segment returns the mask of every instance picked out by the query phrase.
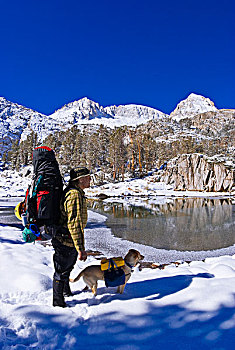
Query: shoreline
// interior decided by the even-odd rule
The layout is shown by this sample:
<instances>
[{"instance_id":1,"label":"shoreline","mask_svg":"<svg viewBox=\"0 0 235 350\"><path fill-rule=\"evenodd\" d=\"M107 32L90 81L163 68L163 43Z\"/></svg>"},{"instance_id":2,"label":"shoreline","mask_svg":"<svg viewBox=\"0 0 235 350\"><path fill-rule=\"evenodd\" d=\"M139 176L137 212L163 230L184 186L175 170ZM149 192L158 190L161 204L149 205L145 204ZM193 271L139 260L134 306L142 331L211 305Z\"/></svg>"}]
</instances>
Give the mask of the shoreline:
<instances>
[{"instance_id":1,"label":"shoreline","mask_svg":"<svg viewBox=\"0 0 235 350\"><path fill-rule=\"evenodd\" d=\"M130 247L142 251L144 256L146 257L145 261L147 262L163 264L178 261L201 261L207 258L218 258L222 256L228 255L230 256L235 254L235 244L227 247L211 250L185 251L160 249L139 243L132 242L115 236L114 235L110 227L106 225L106 221L107 217L94 211L90 207L89 212L89 216L88 227L86 228L87 250L99 251L104 255L115 256L122 255L124 251L128 250ZM13 207L25 197L0 197L0 207ZM143 197L131 196L132 205L134 205L135 200L139 200L143 201ZM126 202L126 198L121 198L111 197L124 202ZM176 199L170 197L164 196L166 200L169 199ZM162 195L160 199L164 199ZM98 200L100 198L92 198ZM220 198L225 200L225 197ZM108 198L107 201L108 201L112 198ZM190 198L189 196L184 199ZM106 200L102 201L105 203ZM142 204L144 207L144 202Z\"/></svg>"},{"instance_id":2,"label":"shoreline","mask_svg":"<svg viewBox=\"0 0 235 350\"><path fill-rule=\"evenodd\" d=\"M106 216L93 211L89 209L89 216L88 226L85 230L85 237L87 249L93 251L97 250L107 257L118 256L129 249L132 248L140 251L145 257L144 261L159 264L166 264L178 261L202 261L208 258L218 258L222 256L231 256L235 254L235 244L231 246L212 250L200 251L187 251L169 250L156 248L143 244L130 241L114 236L111 229L106 224Z\"/></svg>"}]
</instances>

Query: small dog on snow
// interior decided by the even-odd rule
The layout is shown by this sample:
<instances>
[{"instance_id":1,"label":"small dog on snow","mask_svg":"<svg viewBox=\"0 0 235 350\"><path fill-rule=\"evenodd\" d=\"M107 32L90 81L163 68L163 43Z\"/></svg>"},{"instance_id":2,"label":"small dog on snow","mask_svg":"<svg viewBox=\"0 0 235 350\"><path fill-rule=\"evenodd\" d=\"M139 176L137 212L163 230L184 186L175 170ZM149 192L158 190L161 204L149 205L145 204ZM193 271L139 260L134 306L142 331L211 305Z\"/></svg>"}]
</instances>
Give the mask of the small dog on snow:
<instances>
[{"instance_id":1,"label":"small dog on snow","mask_svg":"<svg viewBox=\"0 0 235 350\"><path fill-rule=\"evenodd\" d=\"M104 281L104 271L101 270L101 266L99 265L92 265L87 267L79 273L77 277L73 279L69 279L71 283L78 281L82 276L86 285L85 289L86 291L89 287L91 290L95 297L97 294L97 284L98 280L100 280ZM122 285L118 286L117 291L118 293L122 294L124 290L125 286L131 275L132 269L132 267L136 266L138 262L145 258L138 251L134 249L130 249L124 259L125 263L125 265L119 268L122 268L125 274L125 283Z\"/></svg>"}]
</instances>

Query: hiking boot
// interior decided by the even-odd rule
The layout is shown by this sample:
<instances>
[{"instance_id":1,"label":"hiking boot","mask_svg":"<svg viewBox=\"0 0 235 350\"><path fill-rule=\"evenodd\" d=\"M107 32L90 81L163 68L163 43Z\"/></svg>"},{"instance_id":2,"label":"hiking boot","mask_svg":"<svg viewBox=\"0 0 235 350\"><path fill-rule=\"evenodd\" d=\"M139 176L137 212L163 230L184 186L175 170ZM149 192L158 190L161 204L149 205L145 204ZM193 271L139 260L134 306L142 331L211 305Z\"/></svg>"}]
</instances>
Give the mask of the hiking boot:
<instances>
[{"instance_id":1,"label":"hiking boot","mask_svg":"<svg viewBox=\"0 0 235 350\"><path fill-rule=\"evenodd\" d=\"M57 306L64 308L68 306L67 305L65 302L56 300L53 299L53 305L54 307Z\"/></svg>"},{"instance_id":2,"label":"hiking boot","mask_svg":"<svg viewBox=\"0 0 235 350\"><path fill-rule=\"evenodd\" d=\"M56 306L63 307L63 308L67 306L64 299L63 292L64 285L64 281L54 279L53 282L53 306Z\"/></svg>"},{"instance_id":3,"label":"hiking boot","mask_svg":"<svg viewBox=\"0 0 235 350\"><path fill-rule=\"evenodd\" d=\"M74 295L71 290L70 288L69 281L70 280L66 280L65 282L64 280L63 295L65 297L69 297Z\"/></svg>"}]
</instances>

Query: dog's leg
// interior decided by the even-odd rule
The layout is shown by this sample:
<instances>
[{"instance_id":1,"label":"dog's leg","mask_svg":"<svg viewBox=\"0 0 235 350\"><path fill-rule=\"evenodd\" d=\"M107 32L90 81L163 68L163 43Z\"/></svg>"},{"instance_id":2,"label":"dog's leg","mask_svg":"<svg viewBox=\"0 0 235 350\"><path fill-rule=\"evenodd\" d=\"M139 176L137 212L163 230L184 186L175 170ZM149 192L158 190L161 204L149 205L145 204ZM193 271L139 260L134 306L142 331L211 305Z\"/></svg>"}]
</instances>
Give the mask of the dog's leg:
<instances>
[{"instance_id":1,"label":"dog's leg","mask_svg":"<svg viewBox=\"0 0 235 350\"><path fill-rule=\"evenodd\" d=\"M97 294L97 280L95 283L94 280L92 281L89 279L85 277L83 279L87 286L89 288L93 291L92 292L94 295L95 297Z\"/></svg>"},{"instance_id":2,"label":"dog's leg","mask_svg":"<svg viewBox=\"0 0 235 350\"><path fill-rule=\"evenodd\" d=\"M93 288L91 288L94 295L95 297L97 294L97 282L91 287Z\"/></svg>"},{"instance_id":3,"label":"dog's leg","mask_svg":"<svg viewBox=\"0 0 235 350\"><path fill-rule=\"evenodd\" d=\"M89 281L90 280L85 277L83 277L83 280L86 285L87 286L85 287L87 291L90 287L91 290L93 286L92 283Z\"/></svg>"},{"instance_id":4,"label":"dog's leg","mask_svg":"<svg viewBox=\"0 0 235 350\"><path fill-rule=\"evenodd\" d=\"M117 293L118 291L121 295L123 293L126 283L122 285L118 287Z\"/></svg>"}]
</instances>

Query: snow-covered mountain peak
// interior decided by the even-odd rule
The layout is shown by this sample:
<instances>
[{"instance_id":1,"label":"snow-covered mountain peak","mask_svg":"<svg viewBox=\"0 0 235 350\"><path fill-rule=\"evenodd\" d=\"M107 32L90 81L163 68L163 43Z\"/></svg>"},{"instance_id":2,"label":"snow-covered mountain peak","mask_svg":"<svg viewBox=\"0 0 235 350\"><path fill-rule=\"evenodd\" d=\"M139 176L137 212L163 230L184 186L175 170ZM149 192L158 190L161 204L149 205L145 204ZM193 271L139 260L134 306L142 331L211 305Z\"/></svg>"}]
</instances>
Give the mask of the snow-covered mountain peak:
<instances>
[{"instance_id":1,"label":"snow-covered mountain peak","mask_svg":"<svg viewBox=\"0 0 235 350\"><path fill-rule=\"evenodd\" d=\"M94 126L96 129L100 124L110 128L125 126L135 127L153 120L158 121L166 126L170 123L168 115L156 109L142 105L133 104L119 105L115 105L104 107L86 97L67 104L50 115L44 115L24 106L9 101L3 97L0 97L0 156L3 149L10 148L13 139L25 140L32 132L37 133L38 140L42 141L50 134L61 131L65 131L75 125L82 130L86 126ZM207 112L219 112L210 99L194 93L191 93L186 99L180 102L170 116L172 119L177 121L189 117L195 117L199 114ZM220 113L226 113L226 120L230 123L230 119L231 110L224 110ZM196 122L196 127L200 127L200 122Z\"/></svg>"},{"instance_id":2,"label":"snow-covered mountain peak","mask_svg":"<svg viewBox=\"0 0 235 350\"><path fill-rule=\"evenodd\" d=\"M107 113L113 116L116 120L119 119L122 124L125 125L138 125L154 119L160 119L166 116L164 113L153 108L141 105L132 104L129 104L125 105L113 106L105 107L104 109Z\"/></svg>"},{"instance_id":3,"label":"snow-covered mountain peak","mask_svg":"<svg viewBox=\"0 0 235 350\"><path fill-rule=\"evenodd\" d=\"M60 123L73 124L102 124L111 127L127 125L135 126L146 122L149 120L163 118L165 114L153 108L148 107L140 105L131 104L127 105L113 106L104 107L86 97L79 100L69 103L64 106L48 117L54 120L60 121Z\"/></svg>"},{"instance_id":4,"label":"snow-covered mountain peak","mask_svg":"<svg viewBox=\"0 0 235 350\"><path fill-rule=\"evenodd\" d=\"M15 103L9 101L2 96L0 99L0 139L5 140L5 144L11 139L19 138L24 130L28 127L29 119L34 118L39 119L39 117L43 118L44 116L36 112L31 109Z\"/></svg>"},{"instance_id":5,"label":"snow-covered mountain peak","mask_svg":"<svg viewBox=\"0 0 235 350\"><path fill-rule=\"evenodd\" d=\"M171 118L178 121L183 118L192 117L198 114L207 112L212 111L218 111L214 104L210 99L200 95L194 94L196 93L191 93L186 99L181 101L177 106L176 108L170 115Z\"/></svg>"},{"instance_id":6,"label":"snow-covered mountain peak","mask_svg":"<svg viewBox=\"0 0 235 350\"><path fill-rule=\"evenodd\" d=\"M91 100L86 97L67 104L48 117L57 120L63 121L69 123L76 123L80 120L92 120L90 119L98 118L107 117L103 107L99 105L100 104Z\"/></svg>"},{"instance_id":7,"label":"snow-covered mountain peak","mask_svg":"<svg viewBox=\"0 0 235 350\"><path fill-rule=\"evenodd\" d=\"M75 107L81 108L82 107L89 107L94 106L99 107L99 105L98 103L91 100L86 97L85 97L83 98L82 98L78 100L76 100L67 104L63 106L60 110L63 109L67 109Z\"/></svg>"},{"instance_id":8,"label":"snow-covered mountain peak","mask_svg":"<svg viewBox=\"0 0 235 350\"><path fill-rule=\"evenodd\" d=\"M0 112L7 106L16 106L16 105L20 107L23 107L7 100L6 98L2 97L0 97Z\"/></svg>"}]
</instances>

